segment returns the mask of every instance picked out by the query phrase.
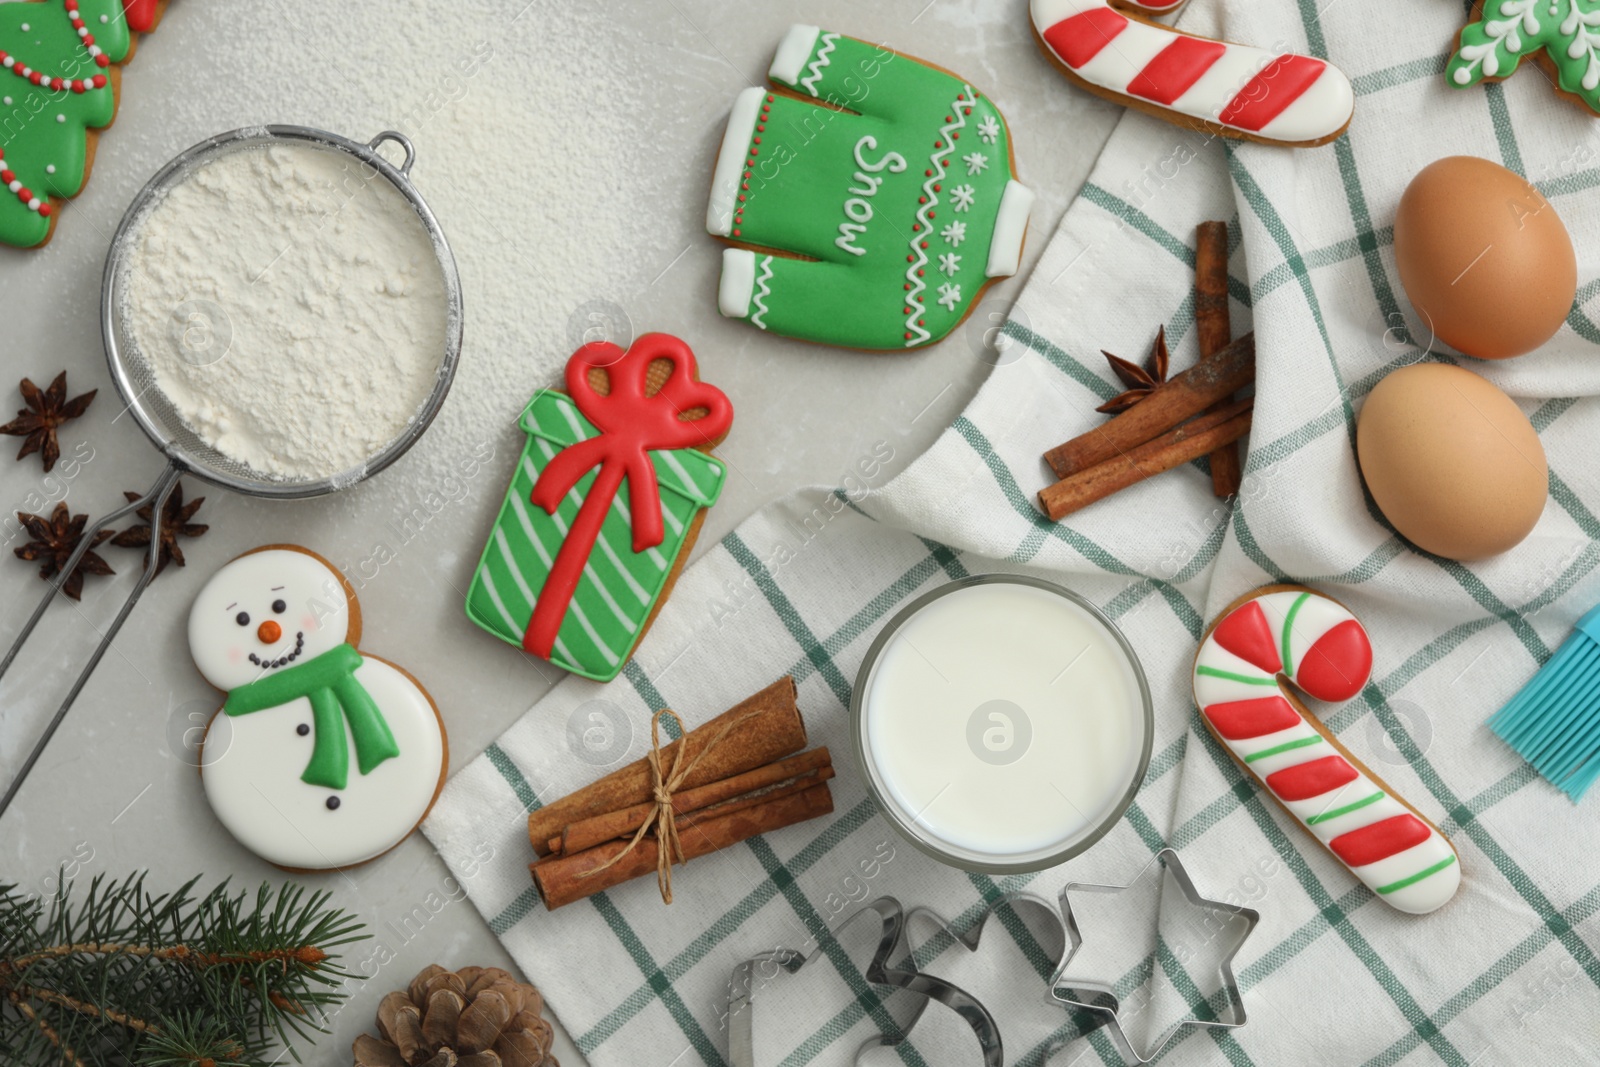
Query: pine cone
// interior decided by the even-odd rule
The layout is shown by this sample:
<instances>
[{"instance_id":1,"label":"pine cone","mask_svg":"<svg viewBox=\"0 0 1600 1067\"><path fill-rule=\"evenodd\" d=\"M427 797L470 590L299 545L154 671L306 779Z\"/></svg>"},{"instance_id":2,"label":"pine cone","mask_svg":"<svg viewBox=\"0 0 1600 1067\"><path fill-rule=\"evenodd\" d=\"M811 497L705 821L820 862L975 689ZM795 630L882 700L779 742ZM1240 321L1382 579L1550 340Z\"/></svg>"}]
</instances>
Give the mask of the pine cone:
<instances>
[{"instance_id":1,"label":"pine cone","mask_svg":"<svg viewBox=\"0 0 1600 1067\"><path fill-rule=\"evenodd\" d=\"M553 1036L551 1025L541 1016L543 998L533 986L521 983L506 971L496 968L467 967L455 973L433 964L414 977L407 990L388 993L378 1008L377 1023L381 1038L362 1034L353 1044L354 1067L560 1067L550 1052Z\"/></svg>"}]
</instances>

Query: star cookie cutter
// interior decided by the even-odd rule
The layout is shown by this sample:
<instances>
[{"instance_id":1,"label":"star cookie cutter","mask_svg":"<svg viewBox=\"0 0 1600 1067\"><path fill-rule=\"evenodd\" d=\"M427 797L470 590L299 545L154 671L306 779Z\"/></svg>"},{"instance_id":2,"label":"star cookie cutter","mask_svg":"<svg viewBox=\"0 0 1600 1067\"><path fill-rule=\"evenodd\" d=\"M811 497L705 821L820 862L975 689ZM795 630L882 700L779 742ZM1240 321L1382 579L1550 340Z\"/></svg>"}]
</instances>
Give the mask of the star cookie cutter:
<instances>
[{"instance_id":1,"label":"star cookie cutter","mask_svg":"<svg viewBox=\"0 0 1600 1067\"><path fill-rule=\"evenodd\" d=\"M1206 898L1201 895L1175 851L1168 847L1159 851L1130 883L1122 885L1070 881L1060 893L1060 907L1070 944L1050 982L1050 995L1058 1003L1108 1016L1107 1026L1128 1063L1143 1067L1159 1057L1177 1036L1187 1028L1235 1029L1246 1024L1246 1012L1231 963L1261 918L1256 910ZM1078 912L1073 909L1071 895L1086 893L1113 896L1135 889L1155 870L1169 876L1189 907L1201 909L1222 918L1222 928L1233 940L1216 965L1226 1009L1213 1020L1187 1016L1168 1026L1149 1049L1141 1051L1128 1031L1124 1016L1129 1014L1116 991L1114 979L1069 975L1072 964L1085 945Z\"/></svg>"},{"instance_id":2,"label":"star cookie cutter","mask_svg":"<svg viewBox=\"0 0 1600 1067\"><path fill-rule=\"evenodd\" d=\"M863 906L822 939L810 953L781 948L759 954L737 965L732 973L728 1016L729 1056L732 1067L756 1067L753 1010L758 991L781 974L795 974L823 955L848 927L876 920L879 924L879 934L874 954L863 974L868 983L891 990L889 998L903 991L915 995L915 1005L904 1024L896 1023L896 1032L867 1040L857 1051L857 1059L872 1048L893 1047L905 1042L929 1005L935 1002L955 1012L975 1034L984 1067L1004 1067L1000 1031L991 1013L974 997L949 981L894 964L896 959L910 959L906 935L907 912L896 898L881 897Z\"/></svg>"}]
</instances>

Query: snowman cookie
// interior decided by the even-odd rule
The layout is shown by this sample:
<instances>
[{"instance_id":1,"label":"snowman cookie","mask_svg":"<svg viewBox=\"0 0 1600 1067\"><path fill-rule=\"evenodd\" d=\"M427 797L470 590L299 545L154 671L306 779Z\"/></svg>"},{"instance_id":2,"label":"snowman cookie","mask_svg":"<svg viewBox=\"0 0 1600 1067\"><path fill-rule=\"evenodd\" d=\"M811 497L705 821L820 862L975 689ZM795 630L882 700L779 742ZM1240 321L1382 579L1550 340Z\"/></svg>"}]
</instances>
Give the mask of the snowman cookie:
<instances>
[{"instance_id":1,"label":"snowman cookie","mask_svg":"<svg viewBox=\"0 0 1600 1067\"><path fill-rule=\"evenodd\" d=\"M204 678L228 697L205 731L200 771L207 798L222 824L245 846L274 865L293 870L335 869L370 861L403 840L426 816L443 783L449 755L443 724L430 696L408 673L381 659L358 651L362 618L353 590L328 560L298 546L274 545L253 550L227 564L203 587L191 611L188 629L192 657Z\"/></svg>"}]
</instances>

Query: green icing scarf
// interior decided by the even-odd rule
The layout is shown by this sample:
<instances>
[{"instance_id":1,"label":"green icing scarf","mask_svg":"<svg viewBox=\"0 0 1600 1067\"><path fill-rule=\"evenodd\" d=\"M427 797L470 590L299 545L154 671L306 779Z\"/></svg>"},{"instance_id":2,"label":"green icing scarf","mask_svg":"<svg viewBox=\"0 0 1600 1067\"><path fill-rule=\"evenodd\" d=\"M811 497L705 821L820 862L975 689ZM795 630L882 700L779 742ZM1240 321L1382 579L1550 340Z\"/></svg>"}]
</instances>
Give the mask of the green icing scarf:
<instances>
[{"instance_id":1,"label":"green icing scarf","mask_svg":"<svg viewBox=\"0 0 1600 1067\"><path fill-rule=\"evenodd\" d=\"M348 722L360 772L364 775L401 751L370 693L352 676L364 659L354 646L343 644L300 665L272 672L256 681L234 688L222 708L227 715L237 716L279 706L305 696L313 707L314 743L311 759L301 777L308 784L342 790L347 786L349 755L344 723Z\"/></svg>"}]
</instances>

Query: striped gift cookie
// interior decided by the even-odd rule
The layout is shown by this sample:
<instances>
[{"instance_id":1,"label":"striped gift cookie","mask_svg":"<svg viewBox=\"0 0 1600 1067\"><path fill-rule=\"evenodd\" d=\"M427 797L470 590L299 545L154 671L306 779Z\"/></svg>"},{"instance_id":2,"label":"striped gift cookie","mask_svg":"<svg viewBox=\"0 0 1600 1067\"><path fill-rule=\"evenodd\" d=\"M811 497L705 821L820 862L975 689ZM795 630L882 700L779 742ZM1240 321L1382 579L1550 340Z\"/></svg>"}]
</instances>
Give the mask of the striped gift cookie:
<instances>
[{"instance_id":1,"label":"striped gift cookie","mask_svg":"<svg viewBox=\"0 0 1600 1067\"><path fill-rule=\"evenodd\" d=\"M1368 683L1373 655L1367 632L1350 612L1336 601L1300 586L1277 585L1259 589L1231 605L1207 633L1196 656L1193 681L1195 699L1206 725L1248 773L1359 879L1395 909L1412 914L1430 913L1452 898L1461 879L1458 855L1442 833L1342 746L1300 702L1288 683L1314 698L1332 702L1349 701Z\"/></svg>"},{"instance_id":2,"label":"striped gift cookie","mask_svg":"<svg viewBox=\"0 0 1600 1067\"><path fill-rule=\"evenodd\" d=\"M1322 59L1291 53L1282 53L1185 34L1149 20L1148 14L1167 8L1134 0L1031 0L1031 16L1040 46L1069 79L1092 93L1176 123L1231 137L1290 146L1315 146L1334 140L1350 125L1354 104L1352 85L1343 73Z\"/></svg>"}]
</instances>

